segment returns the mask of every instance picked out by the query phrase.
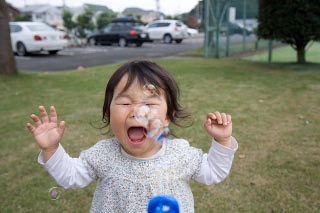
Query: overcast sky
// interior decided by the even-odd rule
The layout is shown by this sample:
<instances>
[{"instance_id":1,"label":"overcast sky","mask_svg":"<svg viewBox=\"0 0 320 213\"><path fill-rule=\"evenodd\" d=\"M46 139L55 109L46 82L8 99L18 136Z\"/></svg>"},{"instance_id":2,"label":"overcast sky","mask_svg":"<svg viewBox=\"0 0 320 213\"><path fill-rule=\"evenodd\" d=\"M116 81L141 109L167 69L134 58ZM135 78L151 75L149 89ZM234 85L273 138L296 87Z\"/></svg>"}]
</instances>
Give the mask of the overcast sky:
<instances>
[{"instance_id":1,"label":"overcast sky","mask_svg":"<svg viewBox=\"0 0 320 213\"><path fill-rule=\"evenodd\" d=\"M48 3L54 5L62 5L64 1L66 5L70 7L79 6L85 3L97 4L106 6L116 12L122 12L125 8L130 7L137 7L148 10L156 10L156 0L5 0L6 2L10 3L14 6L18 7L22 7L28 4L39 4ZM160 0L160 10L167 15L173 15L188 12L197 4L199 0Z\"/></svg>"}]
</instances>

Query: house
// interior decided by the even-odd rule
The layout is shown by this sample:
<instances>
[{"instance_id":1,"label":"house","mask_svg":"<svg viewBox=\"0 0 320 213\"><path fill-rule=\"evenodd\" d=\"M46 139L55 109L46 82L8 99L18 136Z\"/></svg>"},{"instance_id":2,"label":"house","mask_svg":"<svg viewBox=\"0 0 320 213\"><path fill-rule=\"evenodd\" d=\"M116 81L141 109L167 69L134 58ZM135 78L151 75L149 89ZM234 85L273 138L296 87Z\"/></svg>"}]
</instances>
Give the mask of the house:
<instances>
[{"instance_id":1,"label":"house","mask_svg":"<svg viewBox=\"0 0 320 213\"><path fill-rule=\"evenodd\" d=\"M7 3L7 7L8 13L9 21L14 21L19 15L20 17L20 11L16 8L11 5L12 4Z\"/></svg>"},{"instance_id":2,"label":"house","mask_svg":"<svg viewBox=\"0 0 320 213\"><path fill-rule=\"evenodd\" d=\"M154 20L162 18L166 16L162 13L159 14L158 12L151 10L145 10L138 8L126 8L121 14L121 16L134 16L138 17L139 16L141 21L145 23L148 23Z\"/></svg>"},{"instance_id":3,"label":"house","mask_svg":"<svg viewBox=\"0 0 320 213\"><path fill-rule=\"evenodd\" d=\"M27 5L24 7L20 9L21 15L28 15L30 16L32 21L37 22L43 22L55 27L58 28L63 26L62 12L62 8L57 7L49 5L50 4L36 4L32 5Z\"/></svg>"}]
</instances>

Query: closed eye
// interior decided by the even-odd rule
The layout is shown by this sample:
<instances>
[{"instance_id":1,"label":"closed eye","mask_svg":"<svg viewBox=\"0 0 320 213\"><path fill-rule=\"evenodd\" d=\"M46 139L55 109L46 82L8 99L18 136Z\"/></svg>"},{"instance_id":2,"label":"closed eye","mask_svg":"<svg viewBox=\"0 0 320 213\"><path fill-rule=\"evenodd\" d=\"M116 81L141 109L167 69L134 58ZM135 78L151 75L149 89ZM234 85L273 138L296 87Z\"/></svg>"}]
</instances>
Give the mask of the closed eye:
<instances>
[{"instance_id":1,"label":"closed eye","mask_svg":"<svg viewBox=\"0 0 320 213\"><path fill-rule=\"evenodd\" d=\"M116 105L123 106L130 106L132 104L128 103L116 103Z\"/></svg>"}]
</instances>

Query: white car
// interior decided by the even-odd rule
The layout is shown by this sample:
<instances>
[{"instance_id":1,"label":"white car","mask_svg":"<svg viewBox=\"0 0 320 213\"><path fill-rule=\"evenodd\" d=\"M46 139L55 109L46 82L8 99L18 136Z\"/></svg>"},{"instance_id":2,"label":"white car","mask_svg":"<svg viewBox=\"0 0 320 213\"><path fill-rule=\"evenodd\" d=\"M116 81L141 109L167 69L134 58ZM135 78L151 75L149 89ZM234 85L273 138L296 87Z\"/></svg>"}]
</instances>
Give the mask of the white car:
<instances>
[{"instance_id":1,"label":"white car","mask_svg":"<svg viewBox=\"0 0 320 213\"><path fill-rule=\"evenodd\" d=\"M187 29L188 35L192 37L193 36L195 36L199 34L199 31L197 29L189 28Z\"/></svg>"},{"instance_id":2,"label":"white car","mask_svg":"<svg viewBox=\"0 0 320 213\"><path fill-rule=\"evenodd\" d=\"M67 35L63 32L56 30L48 25L44 23L38 22L9 22L10 28L11 42L13 50L16 54L20 56L24 56L29 53L36 52L48 51L49 54L54 55L67 46Z\"/></svg>"},{"instance_id":3,"label":"white car","mask_svg":"<svg viewBox=\"0 0 320 213\"><path fill-rule=\"evenodd\" d=\"M163 40L165 44L166 43L172 43L173 39L176 43L181 43L183 39L187 38L188 36L187 27L181 21L175 20L157 20L148 24L145 29L149 34L150 39L153 40Z\"/></svg>"}]
</instances>

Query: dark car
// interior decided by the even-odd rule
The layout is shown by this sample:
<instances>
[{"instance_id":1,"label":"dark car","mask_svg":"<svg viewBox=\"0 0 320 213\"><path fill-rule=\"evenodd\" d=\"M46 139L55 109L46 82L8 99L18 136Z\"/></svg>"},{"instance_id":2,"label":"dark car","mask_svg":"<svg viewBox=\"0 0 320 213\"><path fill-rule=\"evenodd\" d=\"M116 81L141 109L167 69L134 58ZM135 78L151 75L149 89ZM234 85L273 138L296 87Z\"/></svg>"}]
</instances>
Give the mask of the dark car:
<instances>
[{"instance_id":1,"label":"dark car","mask_svg":"<svg viewBox=\"0 0 320 213\"><path fill-rule=\"evenodd\" d=\"M237 34L242 35L244 30L246 35L249 35L253 32L251 32L245 28L244 28L239 25L235 23L224 23L223 25L222 23L221 29L221 33L223 34L227 34L228 29L229 31L229 35L233 35Z\"/></svg>"},{"instance_id":2,"label":"dark car","mask_svg":"<svg viewBox=\"0 0 320 213\"><path fill-rule=\"evenodd\" d=\"M98 45L103 44L108 45L117 44L121 47L124 47L129 45L130 44L134 44L138 47L143 46L141 45L145 42L152 42L149 37L149 34L143 30L137 25L135 25L127 23L121 23L123 22L116 23L116 22L108 25L103 28L99 33L90 35L87 39L88 44L91 45Z\"/></svg>"}]
</instances>

